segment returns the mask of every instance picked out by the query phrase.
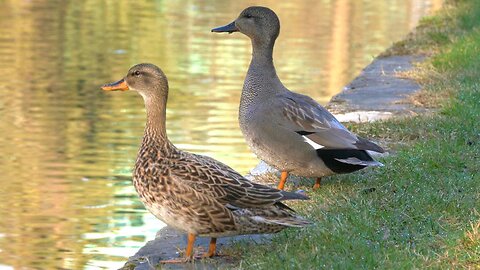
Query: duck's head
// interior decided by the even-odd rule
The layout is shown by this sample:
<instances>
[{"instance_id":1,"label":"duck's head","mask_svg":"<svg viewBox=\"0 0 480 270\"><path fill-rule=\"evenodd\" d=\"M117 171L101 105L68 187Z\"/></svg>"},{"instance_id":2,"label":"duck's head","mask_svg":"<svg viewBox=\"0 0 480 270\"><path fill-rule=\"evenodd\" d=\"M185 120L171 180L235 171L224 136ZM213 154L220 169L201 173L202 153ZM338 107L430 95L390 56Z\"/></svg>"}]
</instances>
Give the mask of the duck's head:
<instances>
[{"instance_id":1,"label":"duck's head","mask_svg":"<svg viewBox=\"0 0 480 270\"><path fill-rule=\"evenodd\" d=\"M130 68L126 76L122 79L116 82L111 83L103 85L101 88L106 91L115 91L119 90L123 91L132 90L136 91L140 94L145 98L152 96L168 96L168 81L165 75L161 69L155 65L147 63L141 63L143 64L138 64Z\"/></svg>"},{"instance_id":2,"label":"duck's head","mask_svg":"<svg viewBox=\"0 0 480 270\"><path fill-rule=\"evenodd\" d=\"M215 32L226 32L230 33L235 32L240 32L246 35L256 42L269 41L275 41L279 34L280 28L280 23L278 18L274 11L266 7L256 6L252 6L243 10L235 21L227 25L215 28L210 31Z\"/></svg>"}]
</instances>

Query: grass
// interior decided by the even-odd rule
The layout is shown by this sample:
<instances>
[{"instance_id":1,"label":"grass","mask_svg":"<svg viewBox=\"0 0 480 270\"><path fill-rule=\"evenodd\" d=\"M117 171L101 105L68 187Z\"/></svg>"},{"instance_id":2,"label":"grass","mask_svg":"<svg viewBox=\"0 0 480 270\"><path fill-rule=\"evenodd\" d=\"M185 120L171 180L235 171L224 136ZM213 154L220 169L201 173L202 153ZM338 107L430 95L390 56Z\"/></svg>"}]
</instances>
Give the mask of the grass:
<instances>
[{"instance_id":1,"label":"grass","mask_svg":"<svg viewBox=\"0 0 480 270\"><path fill-rule=\"evenodd\" d=\"M295 205L299 213L314 221L316 225L300 230L287 230L275 236L270 244L261 245L245 242L232 248L243 256L237 267L241 269L317 269L322 268L345 269L449 269L453 268L480 269L480 53L480 1L475 0L453 1L438 15L423 20L418 30L405 41L397 44L389 50L389 54L429 52L430 58L410 76L422 83L423 89L417 98L422 106L438 107L436 112L429 115L351 126L359 134L387 141L395 150L396 154L383 159L384 167L326 179L320 191L307 190L311 198L310 202Z\"/></svg>"}]
</instances>

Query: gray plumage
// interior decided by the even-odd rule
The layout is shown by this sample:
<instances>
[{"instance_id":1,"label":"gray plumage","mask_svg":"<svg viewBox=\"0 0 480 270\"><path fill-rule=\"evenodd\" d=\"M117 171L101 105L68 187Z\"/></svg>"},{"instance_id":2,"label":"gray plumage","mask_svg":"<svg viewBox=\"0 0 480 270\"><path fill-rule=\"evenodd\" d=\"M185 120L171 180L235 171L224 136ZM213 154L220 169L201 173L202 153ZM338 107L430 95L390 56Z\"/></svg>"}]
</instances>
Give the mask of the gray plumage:
<instances>
[{"instance_id":1,"label":"gray plumage","mask_svg":"<svg viewBox=\"0 0 480 270\"><path fill-rule=\"evenodd\" d=\"M349 131L330 113L310 97L290 91L284 86L278 77L274 66L272 57L274 44L280 30L280 23L276 14L270 9L263 7L249 7L241 12L238 18L229 25L213 29L212 32L240 32L248 36L252 43L252 59L244 83L239 109L239 121L241 130L249 146L258 157L274 167L282 171L308 177L321 177L337 173L345 173L357 170L368 166L381 166L380 162L373 160L367 151L384 152L382 148L376 144L358 136Z\"/></svg>"}]
</instances>

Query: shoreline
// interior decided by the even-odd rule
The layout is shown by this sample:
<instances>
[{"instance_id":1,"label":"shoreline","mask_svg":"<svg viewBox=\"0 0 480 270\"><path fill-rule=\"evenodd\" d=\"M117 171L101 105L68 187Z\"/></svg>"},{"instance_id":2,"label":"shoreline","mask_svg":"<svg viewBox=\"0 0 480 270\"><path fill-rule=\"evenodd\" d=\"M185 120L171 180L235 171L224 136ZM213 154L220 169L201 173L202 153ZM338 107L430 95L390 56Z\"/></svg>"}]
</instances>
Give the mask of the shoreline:
<instances>
[{"instance_id":1,"label":"shoreline","mask_svg":"<svg viewBox=\"0 0 480 270\"><path fill-rule=\"evenodd\" d=\"M363 69L359 75L355 78L338 94L332 97L326 107L340 122L369 122L387 119L392 117L416 115L428 111L424 108L418 107L408 101L408 97L421 90L421 86L416 82L410 79L400 77L399 74L410 71L415 68L415 64L423 62L427 57L415 55L406 55L398 56L378 56L367 66Z\"/></svg>"},{"instance_id":2,"label":"shoreline","mask_svg":"<svg viewBox=\"0 0 480 270\"><path fill-rule=\"evenodd\" d=\"M410 116L427 112L425 108L415 106L406 98L422 89L420 85L413 80L397 76L399 72L404 72L412 70L415 64L424 61L427 57L415 55L393 56L383 56L379 55L368 65L350 83L346 85L340 93L334 96L325 107L336 116L340 122L369 122L388 119L394 117ZM186 242L186 235L180 234L171 228L165 227L158 231L155 239L148 241L135 255L131 256L121 269L147 270L157 265L160 260L179 256L177 247L183 247ZM236 242L244 240L254 241L258 243L265 243L272 237L268 235L249 235L245 236L227 237L218 239L218 250L230 246ZM253 178L257 181L268 184L272 174L280 174L275 170L264 163L260 162L256 167L251 170L247 177ZM204 260L191 265L193 269L216 269L221 265L225 266L234 263L228 256L213 260ZM208 246L209 238L198 237L196 248L200 246L202 248ZM183 265L164 265L161 269L183 269ZM291 179L292 182L298 182L298 179Z\"/></svg>"}]
</instances>

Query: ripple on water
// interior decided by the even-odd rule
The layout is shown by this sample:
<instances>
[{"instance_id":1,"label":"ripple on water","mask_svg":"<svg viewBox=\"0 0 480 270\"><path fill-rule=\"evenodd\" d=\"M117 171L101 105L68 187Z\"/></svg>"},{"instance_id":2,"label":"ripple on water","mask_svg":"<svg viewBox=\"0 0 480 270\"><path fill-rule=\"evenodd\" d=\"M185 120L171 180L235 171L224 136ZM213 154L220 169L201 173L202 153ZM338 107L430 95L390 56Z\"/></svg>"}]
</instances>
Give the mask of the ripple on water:
<instances>
[{"instance_id":1,"label":"ripple on water","mask_svg":"<svg viewBox=\"0 0 480 270\"><path fill-rule=\"evenodd\" d=\"M250 1L221 2L208 0L204 3L187 1L0 1L0 135L0 217L0 268L86 269L117 268L160 229L165 225L146 212L139 201L131 184L131 172L143 131L145 117L142 99L134 92L106 93L98 89L100 85L121 78L131 65L144 61L159 64L169 77L171 89L167 113L169 138L181 149L216 157L244 174L258 162L248 149L238 128L237 113L242 84L250 58L250 42L242 35L213 35L210 28L230 22ZM325 1L307 0L302 2L284 1L266 1L281 17L282 31L274 54L279 75L287 86L324 102L336 93L378 53L408 31L434 0L401 0Z\"/></svg>"}]
</instances>

